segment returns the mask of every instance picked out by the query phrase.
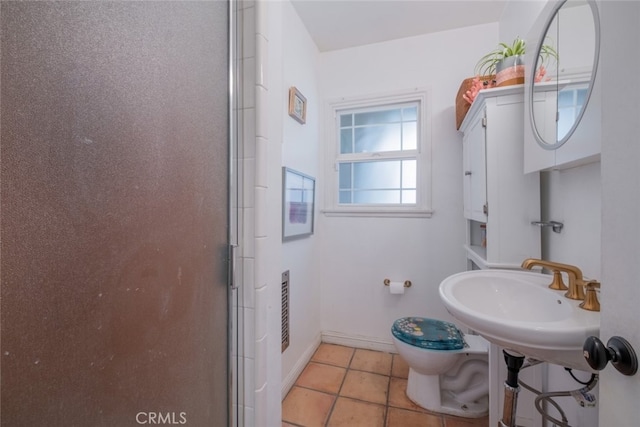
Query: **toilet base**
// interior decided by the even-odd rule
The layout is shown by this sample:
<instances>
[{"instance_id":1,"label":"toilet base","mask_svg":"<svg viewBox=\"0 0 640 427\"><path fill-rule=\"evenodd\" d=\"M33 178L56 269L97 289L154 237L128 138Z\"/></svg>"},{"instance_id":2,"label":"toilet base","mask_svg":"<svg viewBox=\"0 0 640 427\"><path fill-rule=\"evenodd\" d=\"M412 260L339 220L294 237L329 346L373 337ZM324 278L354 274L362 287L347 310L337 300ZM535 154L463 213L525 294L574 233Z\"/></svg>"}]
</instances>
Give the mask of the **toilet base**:
<instances>
[{"instance_id":1,"label":"toilet base","mask_svg":"<svg viewBox=\"0 0 640 427\"><path fill-rule=\"evenodd\" d=\"M406 394L409 399L419 406L430 411L462 417L469 418L478 418L487 415L489 403L488 395L478 399L477 401L464 403L457 401L454 394L448 391L441 391L440 386L439 375L422 375L410 368L407 386Z\"/></svg>"}]
</instances>

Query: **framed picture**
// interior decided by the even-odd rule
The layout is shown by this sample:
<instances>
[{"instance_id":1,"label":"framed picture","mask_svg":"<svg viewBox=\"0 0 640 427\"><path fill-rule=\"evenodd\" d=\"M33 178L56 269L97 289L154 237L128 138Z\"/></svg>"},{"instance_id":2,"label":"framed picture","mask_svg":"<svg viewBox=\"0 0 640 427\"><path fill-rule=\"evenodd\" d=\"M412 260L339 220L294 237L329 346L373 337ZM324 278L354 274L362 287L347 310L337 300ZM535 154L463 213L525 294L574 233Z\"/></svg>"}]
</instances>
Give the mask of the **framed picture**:
<instances>
[{"instance_id":1,"label":"framed picture","mask_svg":"<svg viewBox=\"0 0 640 427\"><path fill-rule=\"evenodd\" d=\"M315 179L309 176L283 166L283 183L282 208L283 212L282 223L282 240L286 241L309 236L313 234L314 228Z\"/></svg>"},{"instance_id":2,"label":"framed picture","mask_svg":"<svg viewBox=\"0 0 640 427\"><path fill-rule=\"evenodd\" d=\"M289 90L289 115L296 120L302 124L306 123L306 116L307 100L300 92L296 87L291 87Z\"/></svg>"}]
</instances>

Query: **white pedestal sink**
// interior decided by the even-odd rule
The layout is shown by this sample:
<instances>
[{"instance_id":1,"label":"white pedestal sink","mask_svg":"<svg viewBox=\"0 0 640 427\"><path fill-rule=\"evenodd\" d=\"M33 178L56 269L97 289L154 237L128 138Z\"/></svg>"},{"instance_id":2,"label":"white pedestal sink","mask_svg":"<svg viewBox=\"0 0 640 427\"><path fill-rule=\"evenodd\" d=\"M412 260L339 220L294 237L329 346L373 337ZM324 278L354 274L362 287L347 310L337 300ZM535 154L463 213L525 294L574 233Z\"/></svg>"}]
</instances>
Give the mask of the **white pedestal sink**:
<instances>
[{"instance_id":1,"label":"white pedestal sink","mask_svg":"<svg viewBox=\"0 0 640 427\"><path fill-rule=\"evenodd\" d=\"M581 302L565 298L564 291L557 291L547 288L553 276L529 271L509 270L475 270L452 275L444 280L440 285L439 290L442 301L452 316L491 342L531 358L579 370L593 372L583 357L582 347L587 337L599 335L600 313L585 310L578 307Z\"/></svg>"}]
</instances>

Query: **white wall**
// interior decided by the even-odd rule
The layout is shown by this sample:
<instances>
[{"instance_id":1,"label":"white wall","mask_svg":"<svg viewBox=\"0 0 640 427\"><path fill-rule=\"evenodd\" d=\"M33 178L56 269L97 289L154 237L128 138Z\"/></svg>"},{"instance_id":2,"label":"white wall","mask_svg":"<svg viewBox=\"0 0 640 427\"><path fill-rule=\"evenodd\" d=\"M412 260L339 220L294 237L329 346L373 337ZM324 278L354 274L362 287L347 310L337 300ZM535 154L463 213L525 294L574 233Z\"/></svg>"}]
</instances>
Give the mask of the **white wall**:
<instances>
[{"instance_id":1,"label":"white wall","mask_svg":"<svg viewBox=\"0 0 640 427\"><path fill-rule=\"evenodd\" d=\"M319 189L316 194L316 204L321 198L321 181L319 162L319 137L321 122L320 112L322 99L319 89L318 62L318 50L290 2L281 2L282 29L282 39L280 57L282 65L282 83L281 92L286 95L290 87L295 86L307 99L306 124L300 124L288 115L287 97L278 105L272 107L282 123L281 165L291 168L316 178ZM318 244L323 230L317 219L319 214L317 208L315 213L316 221L313 236L282 243L281 271L290 271L290 346L282 355L282 370L283 392L287 391L313 353L320 341L320 300L321 282L318 272L318 266L323 257ZM272 199L274 203L279 203L280 197Z\"/></svg>"},{"instance_id":2,"label":"white wall","mask_svg":"<svg viewBox=\"0 0 640 427\"><path fill-rule=\"evenodd\" d=\"M462 208L462 159L461 134L455 130L455 97L462 80L472 75L477 57L467 52L483 52L496 44L498 27L496 23L324 53L320 55L321 92L324 100L383 94L415 88L427 88L431 95L432 206L434 213L431 218L376 218L320 216L318 221L322 226L322 254L319 274L322 288L322 329L325 339L368 347L392 350L390 328L396 318L412 315L429 316L453 321L440 301L437 288L444 278L466 268L463 246L465 235ZM413 284L403 296L391 295L382 282L386 278L395 281L411 280ZM322 144L333 144L330 136L323 134Z\"/></svg>"},{"instance_id":3,"label":"white wall","mask_svg":"<svg viewBox=\"0 0 640 427\"><path fill-rule=\"evenodd\" d=\"M526 39L535 21L547 3L545 0L520 0L516 1L508 1L500 19L499 32L499 41L509 44L517 37Z\"/></svg>"},{"instance_id":4,"label":"white wall","mask_svg":"<svg viewBox=\"0 0 640 427\"><path fill-rule=\"evenodd\" d=\"M601 186L600 163L596 162L588 165L560 171L545 172L542 179L543 185L542 195L543 199L543 219L562 222L565 226L560 233L555 233L549 228L543 230L543 255L546 259L579 266L586 277L601 280Z\"/></svg>"},{"instance_id":5,"label":"white wall","mask_svg":"<svg viewBox=\"0 0 640 427\"><path fill-rule=\"evenodd\" d=\"M637 139L640 132L640 102L640 82L637 77L637 71L640 67L640 51L637 47L640 43L640 2L607 1L601 3L602 31L602 47L601 66L603 91L602 126L604 138L602 146L602 251L602 318L600 338L606 343L611 336L618 335L627 338L638 354L640 350L640 329L638 325L638 305L640 301L640 243L640 176L637 171L640 160L640 144ZM601 373L601 387L600 426L629 425L637 424L640 414L638 399L640 392L640 373L632 377L623 376L610 365Z\"/></svg>"},{"instance_id":6,"label":"white wall","mask_svg":"<svg viewBox=\"0 0 640 427\"><path fill-rule=\"evenodd\" d=\"M600 162L566 170L547 172L543 180L542 202L548 211L544 219L559 221L565 225L561 233L555 233L548 229L543 231L543 258L559 262L578 266L588 278L602 280L601 271L601 185ZM580 408L572 397L555 399L566 412L571 424L587 427L598 427L598 408ZM549 365L546 390L557 391L581 388L581 385L571 379L561 366ZM584 381L589 380L589 374L581 372L573 372ZM599 389L595 388L594 393L598 396Z\"/></svg>"},{"instance_id":7,"label":"white wall","mask_svg":"<svg viewBox=\"0 0 640 427\"><path fill-rule=\"evenodd\" d=\"M586 278L602 281L601 268L601 207L602 203L600 162L590 164L566 170L546 172L542 174L542 183L541 198L544 219L562 222L564 226L561 233L555 233L550 229L543 230L543 259L579 266ZM597 427L598 408L580 408L572 397L555 399L566 412L571 424L587 427ZM546 390L551 391L559 391L580 388L580 384L572 380L562 367L549 364ZM583 381L589 380L590 375L581 372L573 372ZM597 387L594 391L597 397L599 391ZM571 143L579 142L572 139Z\"/></svg>"}]
</instances>

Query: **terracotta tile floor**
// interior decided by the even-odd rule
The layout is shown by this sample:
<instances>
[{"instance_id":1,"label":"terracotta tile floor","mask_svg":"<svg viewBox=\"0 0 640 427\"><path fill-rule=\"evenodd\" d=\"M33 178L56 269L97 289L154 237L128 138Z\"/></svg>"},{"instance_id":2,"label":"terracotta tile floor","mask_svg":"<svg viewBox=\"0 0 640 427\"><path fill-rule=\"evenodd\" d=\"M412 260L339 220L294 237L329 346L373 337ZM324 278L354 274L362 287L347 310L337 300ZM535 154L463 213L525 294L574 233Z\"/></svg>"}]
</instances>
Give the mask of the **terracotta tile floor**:
<instances>
[{"instance_id":1,"label":"terracotta tile floor","mask_svg":"<svg viewBox=\"0 0 640 427\"><path fill-rule=\"evenodd\" d=\"M430 412L419 407L406 397L405 393L409 368L405 362L396 354L353 348L323 343L319 347L282 403L282 427L488 427L488 417L477 419L467 419Z\"/></svg>"}]
</instances>

